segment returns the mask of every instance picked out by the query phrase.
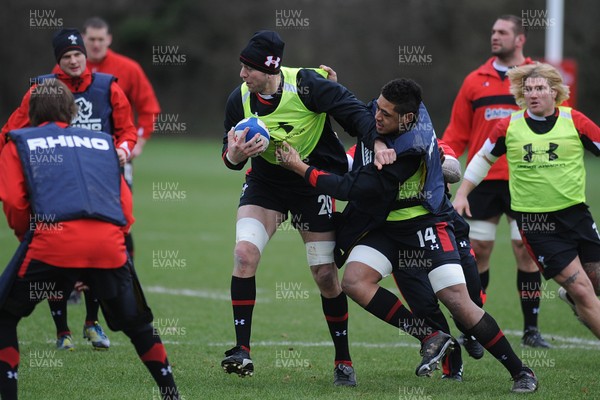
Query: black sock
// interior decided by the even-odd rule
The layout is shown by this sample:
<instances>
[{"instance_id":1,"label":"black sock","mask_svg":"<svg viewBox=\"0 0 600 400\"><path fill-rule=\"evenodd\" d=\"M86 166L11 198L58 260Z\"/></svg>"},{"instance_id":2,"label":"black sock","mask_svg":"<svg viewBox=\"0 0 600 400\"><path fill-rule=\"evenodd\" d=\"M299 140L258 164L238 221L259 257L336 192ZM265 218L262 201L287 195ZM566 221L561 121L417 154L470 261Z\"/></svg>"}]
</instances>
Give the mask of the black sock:
<instances>
[{"instance_id":1,"label":"black sock","mask_svg":"<svg viewBox=\"0 0 600 400\"><path fill-rule=\"evenodd\" d=\"M479 273L480 280L481 282L481 286L484 291L487 289L489 282L489 278L490 274L489 269L487 271Z\"/></svg>"},{"instance_id":2,"label":"black sock","mask_svg":"<svg viewBox=\"0 0 600 400\"><path fill-rule=\"evenodd\" d=\"M437 330L429 325L424 318L416 318L402 303L398 297L391 292L384 288L380 287L365 308L369 312L384 321L393 326L401 329L408 333L422 342L428 336Z\"/></svg>"},{"instance_id":3,"label":"black sock","mask_svg":"<svg viewBox=\"0 0 600 400\"><path fill-rule=\"evenodd\" d=\"M130 330L124 330L124 332L130 339L135 348L138 355L156 382L160 394L164 400L179 400L178 390L173 377L171 367L168 361L166 351L159 336L155 334L151 324L147 324Z\"/></svg>"},{"instance_id":4,"label":"black sock","mask_svg":"<svg viewBox=\"0 0 600 400\"><path fill-rule=\"evenodd\" d=\"M98 300L90 292L86 291L84 294L86 310L86 314L85 321L86 325L93 325L98 319L98 311L100 306Z\"/></svg>"},{"instance_id":5,"label":"black sock","mask_svg":"<svg viewBox=\"0 0 600 400\"><path fill-rule=\"evenodd\" d=\"M328 325L329 331L334 344L335 352L335 365L342 363L352 366L352 362L349 351L348 338L348 305L346 293L342 292L336 298L326 298L321 295L322 307L323 312Z\"/></svg>"},{"instance_id":6,"label":"black sock","mask_svg":"<svg viewBox=\"0 0 600 400\"><path fill-rule=\"evenodd\" d=\"M531 328L537 328L538 322L538 317L540 302L541 273L539 271L533 272L526 272L518 270L517 273L517 285L520 297L520 301L524 319L524 330Z\"/></svg>"},{"instance_id":7,"label":"black sock","mask_svg":"<svg viewBox=\"0 0 600 400\"><path fill-rule=\"evenodd\" d=\"M50 299L49 298L48 302L53 320L55 324L57 335L57 337L68 334L71 334L67 321L67 298L58 300Z\"/></svg>"},{"instance_id":8,"label":"black sock","mask_svg":"<svg viewBox=\"0 0 600 400\"><path fill-rule=\"evenodd\" d=\"M502 363L512 376L514 376L521 371L523 366L522 362L514 352L510 344L500 329L493 317L486 312L477 324L466 332L466 334L473 336L498 360Z\"/></svg>"},{"instance_id":9,"label":"black sock","mask_svg":"<svg viewBox=\"0 0 600 400\"><path fill-rule=\"evenodd\" d=\"M243 346L249 351L253 310L256 298L256 286L255 277L243 278L232 276L231 285L231 295L233 311L234 324L236 336L236 345Z\"/></svg>"},{"instance_id":10,"label":"black sock","mask_svg":"<svg viewBox=\"0 0 600 400\"><path fill-rule=\"evenodd\" d=\"M19 363L20 359L19 352L17 334L17 326L19 319L3 311L0 311L0 398L4 400L17 400L17 379Z\"/></svg>"}]
</instances>

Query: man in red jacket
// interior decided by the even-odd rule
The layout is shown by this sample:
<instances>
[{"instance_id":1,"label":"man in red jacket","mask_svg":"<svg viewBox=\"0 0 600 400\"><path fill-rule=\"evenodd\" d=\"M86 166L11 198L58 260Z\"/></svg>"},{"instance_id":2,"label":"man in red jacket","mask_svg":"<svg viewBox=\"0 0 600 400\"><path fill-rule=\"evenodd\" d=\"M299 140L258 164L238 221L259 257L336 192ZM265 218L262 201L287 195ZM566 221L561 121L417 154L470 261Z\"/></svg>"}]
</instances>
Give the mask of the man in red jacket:
<instances>
[{"instance_id":1,"label":"man in red jacket","mask_svg":"<svg viewBox=\"0 0 600 400\"><path fill-rule=\"evenodd\" d=\"M132 157L134 158L140 155L146 142L150 137L154 129L154 117L161 112L160 106L151 84L139 63L130 58L117 53L109 48L112 42L110 27L106 21L98 17L93 17L86 20L83 25L82 34L87 53L87 67L93 72L100 72L110 74L118 78L117 82L127 97L132 107L131 119L137 127L138 141L133 151ZM55 66L53 72L60 72L59 66Z\"/></svg>"},{"instance_id":2,"label":"man in red jacket","mask_svg":"<svg viewBox=\"0 0 600 400\"><path fill-rule=\"evenodd\" d=\"M112 133L121 166L130 158L137 140L136 130L131 120L132 111L127 97L111 75L92 73L86 67L86 51L82 37L76 29L66 28L56 33L53 39L54 54L60 68L56 74L37 77L35 82L58 80L64 83L73 94L78 107L77 116L71 121L71 125ZM86 295L86 322L84 326L84 337L91 341L94 349L106 349L111 345L98 322L98 305L95 300ZM57 345L59 349L71 350L74 345L66 319L66 299L62 302L57 301L49 303L57 330ZM23 98L21 105L13 113L0 132L0 151L6 141L5 136L9 131L29 126L29 104L31 93L35 91L37 86L33 85Z\"/></svg>"},{"instance_id":3,"label":"man in red jacket","mask_svg":"<svg viewBox=\"0 0 600 400\"><path fill-rule=\"evenodd\" d=\"M85 281L100 301L109 326L114 330L122 330L130 339L138 355L154 379L163 399L180 399L164 346L152 326L152 314L146 303L132 264L126 253L124 235L133 223L131 193L121 174L111 137L106 133L68 126L76 111L72 93L58 80L48 80L36 87L30 98L30 114L31 128L12 130L8 133L9 140L0 155L0 199L9 225L22 243L10 264L0 278L0 399L17 400L17 378L19 363L17 328L19 321L32 313L37 303L45 299L52 300L63 298L69 293L76 281Z\"/></svg>"},{"instance_id":4,"label":"man in red jacket","mask_svg":"<svg viewBox=\"0 0 600 400\"><path fill-rule=\"evenodd\" d=\"M112 51L109 47L112 42L112 36L108 22L98 17L91 17L83 23L82 35L87 54L87 68L93 73L104 73L112 75L117 78L118 85L124 92L131 105L131 121L135 124L137 131L137 142L132 151L131 160L140 155L146 142L150 137L154 129L154 120L156 115L160 113L160 107L152 86L140 65L134 60ZM133 186L133 165L129 160L124 166L124 175L129 187ZM132 234L127 234L126 239L126 245L131 257L134 257L134 244ZM93 316L94 304L90 304L86 297L86 306L89 310L88 313ZM52 310L56 313L66 313L66 304L59 310ZM56 65L53 70L54 74L60 72L60 66Z\"/></svg>"},{"instance_id":5,"label":"man in red jacket","mask_svg":"<svg viewBox=\"0 0 600 400\"><path fill-rule=\"evenodd\" d=\"M86 50L84 46L82 37L76 29L66 28L56 33L53 39L54 52L60 71L55 74L55 78L63 82L75 96L85 93L91 86L95 78L86 66ZM137 141L137 135L136 130L131 120L132 113L130 104L125 94L116 81L111 80L109 90L109 100L111 111L108 123L112 126L115 143L121 166L130 158ZM0 131L0 151L5 143L5 134L11 130L22 128L30 125L28 116L30 95L35 86L26 92L19 107L12 113L7 122ZM92 111L87 108L88 103L81 103L79 112L75 120L90 121L82 113ZM94 120L88 127L95 130Z\"/></svg>"},{"instance_id":6,"label":"man in red jacket","mask_svg":"<svg viewBox=\"0 0 600 400\"><path fill-rule=\"evenodd\" d=\"M496 20L492 28L491 41L492 57L481 66L466 77L454 103L449 124L443 135L444 141L460 156L468 149L468 163L481 147L498 120L519 109L509 90L509 81L504 74L512 67L532 63L531 59L523 56L523 49L526 39L526 30L520 18L513 15L503 15ZM495 239L496 229L502 214L506 214L511 227L512 245L517 264L517 283L524 320L524 334L521 344L533 347L551 347L542 337L538 329L538 317L540 302L541 274L524 246L515 221L515 215L510 209L510 197L508 187L508 168L504 155L492 168L486 179L469 196L473 218L469 218L471 246L475 252L483 290L487 288L489 280L489 262Z\"/></svg>"}]
</instances>

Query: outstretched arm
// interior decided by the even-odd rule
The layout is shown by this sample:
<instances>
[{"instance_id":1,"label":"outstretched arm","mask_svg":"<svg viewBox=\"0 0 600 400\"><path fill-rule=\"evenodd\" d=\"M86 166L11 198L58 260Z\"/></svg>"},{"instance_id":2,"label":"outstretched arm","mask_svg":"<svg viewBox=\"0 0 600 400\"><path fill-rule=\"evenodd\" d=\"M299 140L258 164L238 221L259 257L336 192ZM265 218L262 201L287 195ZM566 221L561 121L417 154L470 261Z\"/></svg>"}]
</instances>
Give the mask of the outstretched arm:
<instances>
[{"instance_id":1,"label":"outstretched arm","mask_svg":"<svg viewBox=\"0 0 600 400\"><path fill-rule=\"evenodd\" d=\"M340 200L366 200L373 199L374 206L382 200L393 200L398 196L398 187L418 170L422 159L418 156L402 157L401 161L386 166L380 171L372 164L361 167L342 176L323 171L302 162L296 150L284 142L276 152L280 165L304 177L306 182L320 191Z\"/></svg>"}]
</instances>

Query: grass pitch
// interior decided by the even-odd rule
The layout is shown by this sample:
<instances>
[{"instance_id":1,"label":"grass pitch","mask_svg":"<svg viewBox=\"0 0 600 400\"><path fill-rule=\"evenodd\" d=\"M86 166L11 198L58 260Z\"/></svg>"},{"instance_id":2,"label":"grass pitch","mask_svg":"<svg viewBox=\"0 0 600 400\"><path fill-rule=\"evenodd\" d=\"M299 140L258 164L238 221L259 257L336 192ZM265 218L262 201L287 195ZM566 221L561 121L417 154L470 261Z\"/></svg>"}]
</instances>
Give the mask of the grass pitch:
<instances>
[{"instance_id":1,"label":"grass pitch","mask_svg":"<svg viewBox=\"0 0 600 400\"><path fill-rule=\"evenodd\" d=\"M172 141L152 139L135 165L134 209L137 221L133 228L136 267L155 317L154 325L165 343L183 399L421 399L514 399L508 374L488 353L479 362L464 356L464 382L442 381L439 372L432 378L417 378L413 372L420 359L416 340L381 322L350 301L350 336L351 350L359 384L356 388L333 387L333 349L322 313L319 294L306 266L304 248L297 233L284 224L266 249L257 275L257 303L254 314L252 355L256 369L254 377L242 379L224 373L219 365L224 351L233 345L234 335L229 295L236 208L244 173L227 170L220 161L220 142ZM55 333L47 304L41 303L31 316L19 324L21 363L19 371L20 398L58 400L70 398L125 399L159 399L152 380L124 335L108 331L113 346L106 352L94 352L80 336L85 312L83 305L69 306L69 319L76 343L76 351L66 353L55 351ZM597 398L600 388L596 367L600 354L600 342L573 317L569 308L559 300L554 282L544 282L539 327L555 348L543 351L520 347L522 321L516 286L516 270L509 242L507 225L502 222L493 256L487 310L496 318L518 354L533 367L540 380L539 392L525 397L539 399ZM597 219L600 214L600 189L594 179L600 171L600 159L586 159L588 172L588 201ZM3 221L0 230L1 262L5 264L16 247L16 240ZM393 282L387 278L382 285L394 289Z\"/></svg>"}]
</instances>

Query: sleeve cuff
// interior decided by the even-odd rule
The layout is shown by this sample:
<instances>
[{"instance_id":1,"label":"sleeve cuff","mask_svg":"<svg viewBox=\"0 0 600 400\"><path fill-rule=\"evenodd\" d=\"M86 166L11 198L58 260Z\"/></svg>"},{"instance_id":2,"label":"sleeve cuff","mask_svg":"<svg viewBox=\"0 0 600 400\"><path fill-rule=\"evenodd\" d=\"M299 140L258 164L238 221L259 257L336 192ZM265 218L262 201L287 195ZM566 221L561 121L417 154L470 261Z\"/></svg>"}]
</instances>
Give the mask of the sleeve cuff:
<instances>
[{"instance_id":1,"label":"sleeve cuff","mask_svg":"<svg viewBox=\"0 0 600 400\"><path fill-rule=\"evenodd\" d=\"M317 181L319 176L323 174L323 173L316 168L312 166L310 166L305 173L304 178L307 183L313 187L317 187Z\"/></svg>"},{"instance_id":2,"label":"sleeve cuff","mask_svg":"<svg viewBox=\"0 0 600 400\"><path fill-rule=\"evenodd\" d=\"M225 153L225 158L228 163L232 166L238 165L232 161L229 156L228 152Z\"/></svg>"},{"instance_id":3,"label":"sleeve cuff","mask_svg":"<svg viewBox=\"0 0 600 400\"><path fill-rule=\"evenodd\" d=\"M131 151L129 149L128 143L126 140L125 142L121 143L119 147L119 148L123 149L126 153L127 157L127 159L129 159L131 155Z\"/></svg>"}]
</instances>

